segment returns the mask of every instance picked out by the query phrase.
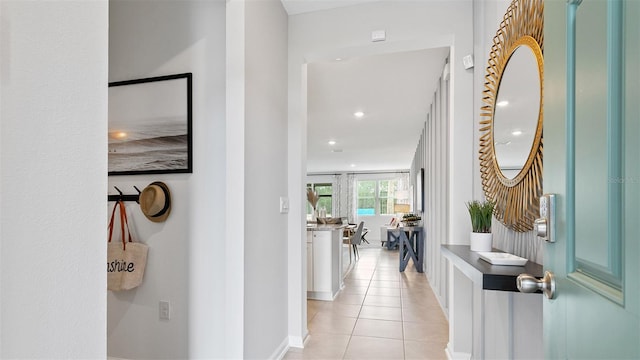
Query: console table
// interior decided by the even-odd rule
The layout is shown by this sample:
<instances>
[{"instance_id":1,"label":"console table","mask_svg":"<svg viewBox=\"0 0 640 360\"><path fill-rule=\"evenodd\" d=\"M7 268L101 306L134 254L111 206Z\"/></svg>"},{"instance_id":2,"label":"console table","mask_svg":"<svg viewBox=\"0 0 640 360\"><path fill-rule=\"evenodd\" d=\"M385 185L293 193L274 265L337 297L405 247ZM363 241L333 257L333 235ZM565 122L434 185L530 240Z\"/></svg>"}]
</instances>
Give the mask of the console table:
<instances>
[{"instance_id":1,"label":"console table","mask_svg":"<svg viewBox=\"0 0 640 360\"><path fill-rule=\"evenodd\" d=\"M400 257L399 271L403 272L406 268L410 259L412 260L417 271L421 273L423 272L424 252L424 228L420 226L415 226L413 227L402 227L398 228L399 232L398 240L399 242L399 259Z\"/></svg>"},{"instance_id":2,"label":"console table","mask_svg":"<svg viewBox=\"0 0 640 360\"><path fill-rule=\"evenodd\" d=\"M493 265L483 260L466 245L441 245L441 253L449 261L449 343L446 351L451 359L491 359L543 358L542 327L542 297L541 293L527 294L518 292L516 284L517 275L527 273L539 278L543 276L543 266L530 261L524 266L507 266Z\"/></svg>"},{"instance_id":3,"label":"console table","mask_svg":"<svg viewBox=\"0 0 640 360\"><path fill-rule=\"evenodd\" d=\"M475 283L481 284L483 290L493 290L519 292L516 285L517 276L523 273L527 273L537 278L543 278L543 266L539 264L529 261L523 266L507 266L493 265L481 259L476 252L470 251L470 247L465 245L441 245L441 251L444 257L448 259L451 263ZM495 249L492 251L500 251Z\"/></svg>"}]
</instances>

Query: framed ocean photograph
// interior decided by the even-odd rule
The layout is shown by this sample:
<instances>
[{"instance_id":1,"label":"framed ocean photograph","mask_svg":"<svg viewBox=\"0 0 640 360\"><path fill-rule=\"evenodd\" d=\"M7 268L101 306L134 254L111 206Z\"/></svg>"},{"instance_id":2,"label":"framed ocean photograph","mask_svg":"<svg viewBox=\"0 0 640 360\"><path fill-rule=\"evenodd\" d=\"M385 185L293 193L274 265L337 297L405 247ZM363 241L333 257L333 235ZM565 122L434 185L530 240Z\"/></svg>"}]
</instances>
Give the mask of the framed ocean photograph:
<instances>
[{"instance_id":1,"label":"framed ocean photograph","mask_svg":"<svg viewBox=\"0 0 640 360\"><path fill-rule=\"evenodd\" d=\"M108 175L156 174L169 173L192 173L192 73L172 75L123 81L109 83L108 128Z\"/></svg>"}]
</instances>

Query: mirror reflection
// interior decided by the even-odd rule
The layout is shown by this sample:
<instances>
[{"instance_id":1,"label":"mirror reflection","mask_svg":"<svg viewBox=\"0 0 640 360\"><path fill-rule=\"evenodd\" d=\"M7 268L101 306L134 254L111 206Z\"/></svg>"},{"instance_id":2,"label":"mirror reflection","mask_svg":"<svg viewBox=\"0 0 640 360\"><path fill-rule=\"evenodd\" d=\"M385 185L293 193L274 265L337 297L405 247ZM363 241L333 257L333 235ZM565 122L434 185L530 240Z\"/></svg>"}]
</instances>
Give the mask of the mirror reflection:
<instances>
[{"instance_id":1,"label":"mirror reflection","mask_svg":"<svg viewBox=\"0 0 640 360\"><path fill-rule=\"evenodd\" d=\"M515 49L504 70L500 84L494 113L493 128L493 137L496 161L503 175L508 179L513 179L519 174L526 162L532 149L532 145L534 141L539 118L541 95L541 81L536 57L532 49L524 44Z\"/></svg>"}]
</instances>

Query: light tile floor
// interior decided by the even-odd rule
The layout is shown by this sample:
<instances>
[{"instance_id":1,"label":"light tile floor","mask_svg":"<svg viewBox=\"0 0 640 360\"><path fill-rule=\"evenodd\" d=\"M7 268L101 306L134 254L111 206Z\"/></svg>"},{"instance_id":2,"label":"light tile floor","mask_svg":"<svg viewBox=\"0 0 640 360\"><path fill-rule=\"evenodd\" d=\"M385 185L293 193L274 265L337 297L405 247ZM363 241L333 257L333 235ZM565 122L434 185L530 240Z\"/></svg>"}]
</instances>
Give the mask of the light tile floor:
<instances>
[{"instance_id":1,"label":"light tile floor","mask_svg":"<svg viewBox=\"0 0 640 360\"><path fill-rule=\"evenodd\" d=\"M310 337L303 349L291 348L283 359L446 359L445 350L448 340L448 323L424 274L416 272L412 262L403 273L399 272L398 250L392 251L373 245L360 247L360 259L354 264L345 278L345 288L333 302L308 300L308 325Z\"/></svg>"}]
</instances>

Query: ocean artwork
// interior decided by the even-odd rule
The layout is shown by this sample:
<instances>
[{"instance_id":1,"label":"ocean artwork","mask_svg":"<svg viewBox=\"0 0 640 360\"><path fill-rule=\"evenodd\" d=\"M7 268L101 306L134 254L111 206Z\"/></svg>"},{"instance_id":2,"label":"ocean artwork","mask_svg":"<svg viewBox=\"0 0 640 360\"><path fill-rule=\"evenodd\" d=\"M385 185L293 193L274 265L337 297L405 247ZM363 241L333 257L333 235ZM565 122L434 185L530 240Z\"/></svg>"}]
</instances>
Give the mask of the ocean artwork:
<instances>
[{"instance_id":1,"label":"ocean artwork","mask_svg":"<svg viewBox=\"0 0 640 360\"><path fill-rule=\"evenodd\" d=\"M191 172L190 126L191 122L190 100L191 73L171 76L136 80L110 84L109 93L108 158L108 170L110 175L124 174L151 173Z\"/></svg>"},{"instance_id":2,"label":"ocean artwork","mask_svg":"<svg viewBox=\"0 0 640 360\"><path fill-rule=\"evenodd\" d=\"M109 151L108 162L109 172L144 171L154 171L188 169L188 138L185 120L171 122L165 121L149 121L146 126L141 126L137 129L109 129Z\"/></svg>"}]
</instances>

